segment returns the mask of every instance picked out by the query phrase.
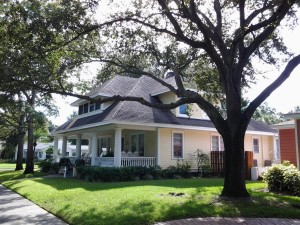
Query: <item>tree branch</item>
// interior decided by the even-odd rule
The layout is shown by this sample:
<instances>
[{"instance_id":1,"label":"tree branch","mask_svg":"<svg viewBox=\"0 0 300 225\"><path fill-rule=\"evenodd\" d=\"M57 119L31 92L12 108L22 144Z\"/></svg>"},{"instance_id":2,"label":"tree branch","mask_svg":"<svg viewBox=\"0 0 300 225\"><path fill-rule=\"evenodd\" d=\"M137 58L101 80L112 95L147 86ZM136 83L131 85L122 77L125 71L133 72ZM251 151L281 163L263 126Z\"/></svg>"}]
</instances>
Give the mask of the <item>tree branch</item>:
<instances>
[{"instance_id":1,"label":"tree branch","mask_svg":"<svg viewBox=\"0 0 300 225\"><path fill-rule=\"evenodd\" d=\"M268 96L282 84L290 75L293 71L300 63L300 54L299 54L291 60L289 62L286 66L284 70L276 80L271 84L254 99L249 105L246 109L243 114L245 118L250 119L258 106L264 102Z\"/></svg>"}]
</instances>

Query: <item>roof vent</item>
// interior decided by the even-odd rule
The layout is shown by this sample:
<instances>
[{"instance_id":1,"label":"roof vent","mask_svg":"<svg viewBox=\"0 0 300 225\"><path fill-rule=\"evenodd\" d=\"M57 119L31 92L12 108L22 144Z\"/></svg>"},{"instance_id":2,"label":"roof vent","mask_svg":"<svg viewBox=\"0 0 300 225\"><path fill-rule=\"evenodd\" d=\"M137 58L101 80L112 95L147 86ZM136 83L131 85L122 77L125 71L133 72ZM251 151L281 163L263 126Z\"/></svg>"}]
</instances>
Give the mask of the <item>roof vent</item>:
<instances>
[{"instance_id":1,"label":"roof vent","mask_svg":"<svg viewBox=\"0 0 300 225\"><path fill-rule=\"evenodd\" d=\"M176 76L174 75L176 74L172 71L171 71L167 73L165 77L165 79L172 77Z\"/></svg>"}]
</instances>

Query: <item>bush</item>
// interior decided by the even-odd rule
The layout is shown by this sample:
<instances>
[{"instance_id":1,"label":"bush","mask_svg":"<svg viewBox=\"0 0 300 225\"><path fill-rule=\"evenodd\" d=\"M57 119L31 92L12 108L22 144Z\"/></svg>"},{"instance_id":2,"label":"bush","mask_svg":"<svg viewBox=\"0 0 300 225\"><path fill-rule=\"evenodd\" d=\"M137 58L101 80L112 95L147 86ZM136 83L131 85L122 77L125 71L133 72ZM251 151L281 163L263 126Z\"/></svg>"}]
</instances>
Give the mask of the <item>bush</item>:
<instances>
[{"instance_id":1,"label":"bush","mask_svg":"<svg viewBox=\"0 0 300 225\"><path fill-rule=\"evenodd\" d=\"M263 175L263 180L268 184L268 188L270 191L277 192L285 192L289 194L294 195L300 196L300 173L294 165L289 163L290 162L283 162L285 163L281 164L274 165L267 170Z\"/></svg>"},{"instance_id":2,"label":"bush","mask_svg":"<svg viewBox=\"0 0 300 225\"><path fill-rule=\"evenodd\" d=\"M43 160L41 160L38 164L38 165L41 170L41 171L46 173L50 172L51 168L51 160L47 159Z\"/></svg>"},{"instance_id":3,"label":"bush","mask_svg":"<svg viewBox=\"0 0 300 225\"><path fill-rule=\"evenodd\" d=\"M170 178L186 177L186 178L191 176L190 170L190 166L188 163L184 163L177 166L170 167L164 170L157 166L158 167L122 167L118 168L114 167L108 167L86 166L78 166L77 169L78 177L90 181L102 181L104 182L123 181L150 180L155 179L167 178L172 179Z\"/></svg>"},{"instance_id":4,"label":"bush","mask_svg":"<svg viewBox=\"0 0 300 225\"><path fill-rule=\"evenodd\" d=\"M76 159L75 162L75 167L82 166L86 165L85 164L85 163L84 159Z\"/></svg>"},{"instance_id":5,"label":"bush","mask_svg":"<svg viewBox=\"0 0 300 225\"><path fill-rule=\"evenodd\" d=\"M57 174L58 174L58 172L60 168L60 166L58 162L53 162L55 163L51 163L51 172Z\"/></svg>"}]
</instances>

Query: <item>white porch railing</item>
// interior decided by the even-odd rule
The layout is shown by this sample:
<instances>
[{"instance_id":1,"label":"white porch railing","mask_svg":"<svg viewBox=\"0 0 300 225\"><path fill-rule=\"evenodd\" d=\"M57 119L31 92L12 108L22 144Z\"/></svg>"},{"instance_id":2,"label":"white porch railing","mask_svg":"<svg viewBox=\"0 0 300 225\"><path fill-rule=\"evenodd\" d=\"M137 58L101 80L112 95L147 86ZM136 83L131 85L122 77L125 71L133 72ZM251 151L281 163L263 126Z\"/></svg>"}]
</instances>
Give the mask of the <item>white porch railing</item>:
<instances>
[{"instance_id":1,"label":"white porch railing","mask_svg":"<svg viewBox=\"0 0 300 225\"><path fill-rule=\"evenodd\" d=\"M145 166L149 167L152 166L156 166L156 157L121 157L121 165L122 167L137 166ZM97 166L106 167L113 167L114 165L114 157L97 157L95 161L95 165Z\"/></svg>"},{"instance_id":2,"label":"white porch railing","mask_svg":"<svg viewBox=\"0 0 300 225\"><path fill-rule=\"evenodd\" d=\"M121 160L121 165L122 167L135 166L148 166L146 167L152 166L156 166L156 157L122 157Z\"/></svg>"},{"instance_id":3,"label":"white porch railing","mask_svg":"<svg viewBox=\"0 0 300 225\"><path fill-rule=\"evenodd\" d=\"M114 157L96 157L95 164L96 166L107 167L113 167L114 165Z\"/></svg>"}]
</instances>

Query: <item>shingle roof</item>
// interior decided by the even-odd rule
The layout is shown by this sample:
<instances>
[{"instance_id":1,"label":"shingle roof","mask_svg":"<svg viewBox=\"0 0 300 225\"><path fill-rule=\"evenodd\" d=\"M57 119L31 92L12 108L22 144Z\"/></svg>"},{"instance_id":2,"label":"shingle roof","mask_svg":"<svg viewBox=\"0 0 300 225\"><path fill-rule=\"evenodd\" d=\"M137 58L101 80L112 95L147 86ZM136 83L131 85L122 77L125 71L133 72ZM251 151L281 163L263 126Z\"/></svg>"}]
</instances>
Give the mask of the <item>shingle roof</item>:
<instances>
[{"instance_id":1,"label":"shingle roof","mask_svg":"<svg viewBox=\"0 0 300 225\"><path fill-rule=\"evenodd\" d=\"M156 123L159 127L163 124L168 124L188 126L195 127L214 128L213 124L210 120L202 119L194 119L177 117L169 110L151 108L143 105L138 102L126 101L121 102L115 102L102 112L98 114L80 118L75 118L56 129L56 131L66 131L73 128L79 128L82 126L90 125L102 122L110 122L119 121L151 124ZM104 93L108 95L127 95L141 97L150 102L155 103L159 102L159 99L152 95L156 93L162 93L166 91L165 87L154 80L147 76L143 76L139 78L133 78L121 76L116 76L116 77L90 92L86 95L92 95L96 93ZM248 126L248 130L254 131L271 132L275 131L266 125L252 120ZM166 79L167 82L173 85L175 82L173 77Z\"/></svg>"}]
</instances>

